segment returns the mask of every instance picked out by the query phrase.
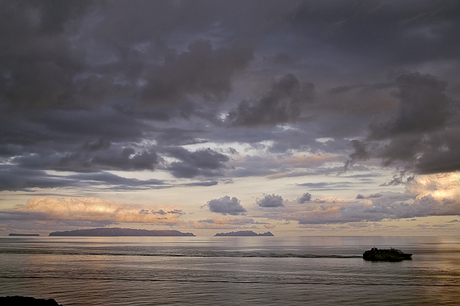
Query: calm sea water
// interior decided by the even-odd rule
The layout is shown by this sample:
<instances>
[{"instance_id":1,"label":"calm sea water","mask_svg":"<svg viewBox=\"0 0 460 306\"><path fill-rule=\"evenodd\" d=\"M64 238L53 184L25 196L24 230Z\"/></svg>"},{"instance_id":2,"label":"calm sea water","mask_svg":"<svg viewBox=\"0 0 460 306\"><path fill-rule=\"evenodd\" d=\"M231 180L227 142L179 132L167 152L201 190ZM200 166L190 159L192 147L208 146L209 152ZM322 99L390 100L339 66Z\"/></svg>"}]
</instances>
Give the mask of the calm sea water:
<instances>
[{"instance_id":1,"label":"calm sea water","mask_svg":"<svg viewBox=\"0 0 460 306\"><path fill-rule=\"evenodd\" d=\"M52 298L64 305L299 305L458 305L460 301L460 237L309 237L291 238L269 237L93 237L1 237L0 242L0 296L15 295L32 296L38 298ZM413 253L413 260L397 262L365 262L361 257L363 251L374 246L399 248L408 253Z\"/></svg>"}]
</instances>

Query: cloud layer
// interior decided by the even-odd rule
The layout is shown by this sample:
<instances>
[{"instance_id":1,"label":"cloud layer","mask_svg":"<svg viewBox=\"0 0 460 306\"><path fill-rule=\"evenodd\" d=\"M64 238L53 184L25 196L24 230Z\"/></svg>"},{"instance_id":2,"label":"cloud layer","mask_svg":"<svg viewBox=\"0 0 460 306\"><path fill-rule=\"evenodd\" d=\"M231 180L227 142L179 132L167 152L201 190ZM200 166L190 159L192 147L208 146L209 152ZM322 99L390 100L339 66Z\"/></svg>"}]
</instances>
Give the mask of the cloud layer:
<instances>
[{"instance_id":1,"label":"cloud layer","mask_svg":"<svg viewBox=\"0 0 460 306\"><path fill-rule=\"evenodd\" d=\"M285 208L277 217L288 220L295 220L302 224L326 224L371 221L381 221L387 219L397 219L434 216L454 216L460 214L460 184L459 173L429 175L419 176L407 182L406 185L407 194L372 194L366 197L360 195L355 199L345 199L333 197L323 198L318 198L312 201L307 210L298 208L298 206L290 206Z\"/></svg>"},{"instance_id":2,"label":"cloud layer","mask_svg":"<svg viewBox=\"0 0 460 306\"><path fill-rule=\"evenodd\" d=\"M460 169L460 3L450 0L390 1L217 0L213 1L75 1L55 2L37 1L0 2L0 192L11 206L16 197L39 192L50 196L28 211L5 210L15 219L21 214L47 219L53 213L51 196L105 192L170 190L172 194L180 188L207 190L195 198L181 191L181 202L198 215L202 204L207 202L208 213L226 214L259 222L252 214L269 214L273 220L296 220L302 223L350 222L456 213L457 198L449 196L445 201L432 193L406 193L394 196L404 188L429 175L450 175ZM97 204L109 209L100 217L108 222L143 222L176 224L179 215L168 208L152 208L103 203ZM87 211L73 211L79 220L96 218L95 204L88 200L58 200L69 212L85 203ZM254 198L256 210L241 205L240 200L244 203ZM67 218L62 210L55 218Z\"/></svg>"}]
</instances>

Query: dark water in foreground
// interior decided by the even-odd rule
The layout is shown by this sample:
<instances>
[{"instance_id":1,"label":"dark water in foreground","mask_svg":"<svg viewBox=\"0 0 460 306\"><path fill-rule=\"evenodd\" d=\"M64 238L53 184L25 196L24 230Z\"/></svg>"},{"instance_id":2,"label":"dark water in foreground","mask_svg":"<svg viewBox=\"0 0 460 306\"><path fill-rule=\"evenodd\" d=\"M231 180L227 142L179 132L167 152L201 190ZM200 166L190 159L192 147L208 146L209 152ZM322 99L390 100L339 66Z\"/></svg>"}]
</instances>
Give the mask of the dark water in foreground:
<instances>
[{"instance_id":1,"label":"dark water in foreground","mask_svg":"<svg viewBox=\"0 0 460 306\"><path fill-rule=\"evenodd\" d=\"M13 295L32 296L38 298L52 298L62 305L298 305L455 305L460 304L460 237L304 237L296 238L262 237L105 237L98 238L54 237L1 237L0 242L0 296ZM363 251L374 246L400 248L407 253L413 253L413 260L398 262L365 262L361 257Z\"/></svg>"}]
</instances>

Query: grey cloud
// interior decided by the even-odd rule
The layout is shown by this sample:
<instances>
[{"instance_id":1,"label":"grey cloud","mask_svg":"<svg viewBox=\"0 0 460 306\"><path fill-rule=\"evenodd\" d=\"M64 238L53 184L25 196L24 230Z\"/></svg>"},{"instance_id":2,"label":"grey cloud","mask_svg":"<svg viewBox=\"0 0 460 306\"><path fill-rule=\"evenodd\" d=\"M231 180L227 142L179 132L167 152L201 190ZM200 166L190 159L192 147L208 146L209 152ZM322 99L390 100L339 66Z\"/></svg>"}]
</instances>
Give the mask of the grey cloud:
<instances>
[{"instance_id":1,"label":"grey cloud","mask_svg":"<svg viewBox=\"0 0 460 306\"><path fill-rule=\"evenodd\" d=\"M335 95L346 93L351 91L355 89L360 89L361 92L365 92L384 89L388 88L393 87L395 86L395 82L391 81L393 82L384 82L372 84L367 84L347 85L343 85L333 88L329 90L329 93Z\"/></svg>"},{"instance_id":2,"label":"grey cloud","mask_svg":"<svg viewBox=\"0 0 460 306\"><path fill-rule=\"evenodd\" d=\"M157 214L161 215L172 214L178 214L180 215L185 214L180 210L176 209L172 210L166 210L166 211L162 209L156 211L156 210L141 209L139 212L139 214L147 215L150 214L156 215Z\"/></svg>"},{"instance_id":3,"label":"grey cloud","mask_svg":"<svg viewBox=\"0 0 460 306\"><path fill-rule=\"evenodd\" d=\"M302 187L306 187L310 188L314 190L341 190L351 188L353 185L353 183L347 182L321 182L317 183L301 183L295 184Z\"/></svg>"},{"instance_id":4,"label":"grey cloud","mask_svg":"<svg viewBox=\"0 0 460 306\"><path fill-rule=\"evenodd\" d=\"M311 197L312 197L310 193L306 193L301 196L301 197L297 199L297 202L301 204L311 201Z\"/></svg>"},{"instance_id":5,"label":"grey cloud","mask_svg":"<svg viewBox=\"0 0 460 306\"><path fill-rule=\"evenodd\" d=\"M34 188L54 188L75 187L79 185L79 182L67 179L68 178L49 175L44 171L40 170L23 169L11 166L0 165L0 190L5 191L5 190L12 191L30 191Z\"/></svg>"},{"instance_id":6,"label":"grey cloud","mask_svg":"<svg viewBox=\"0 0 460 306\"><path fill-rule=\"evenodd\" d=\"M410 181L415 177L413 176L412 176L407 177L407 171L408 170L399 170L401 171L396 171L393 175L392 179L390 181L383 184L381 185L384 186L395 186L399 185L404 184Z\"/></svg>"},{"instance_id":7,"label":"grey cloud","mask_svg":"<svg viewBox=\"0 0 460 306\"><path fill-rule=\"evenodd\" d=\"M289 55L285 53L278 53L272 58L273 63L281 65L289 65L295 63L296 59Z\"/></svg>"},{"instance_id":8,"label":"grey cloud","mask_svg":"<svg viewBox=\"0 0 460 306\"><path fill-rule=\"evenodd\" d=\"M434 173L454 171L460 169L460 164L457 157L460 151L457 140L458 118L460 114L458 107L458 102L446 96L445 91L447 83L427 74L405 72L395 78L398 91L393 94L399 101L398 107L389 118L381 118L373 120L369 126L369 135L365 141L352 140L354 152L349 155L350 159L345 163L344 170L349 170L352 165L359 161L375 158L381 159L383 166L397 165L420 173Z\"/></svg>"},{"instance_id":9,"label":"grey cloud","mask_svg":"<svg viewBox=\"0 0 460 306\"><path fill-rule=\"evenodd\" d=\"M460 47L459 40L453 37L458 36L459 20L453 16L458 16L460 8L456 1L418 1L416 7L410 2L391 2L369 1L364 3L356 0L347 2L337 1L323 1L319 2L305 1L298 7L292 24L298 27L302 34L319 42L331 44L344 52L370 54L374 57L382 60L385 64L418 63L425 60L456 58ZM394 52L389 52L390 48Z\"/></svg>"},{"instance_id":10,"label":"grey cloud","mask_svg":"<svg viewBox=\"0 0 460 306\"><path fill-rule=\"evenodd\" d=\"M359 160L360 161L366 160L370 158L372 154L368 152L366 148L366 144L367 143L356 140L352 140L350 143L354 150L354 152L349 155L350 159L346 161L344 167L342 171L344 172L348 171L351 167L353 165Z\"/></svg>"},{"instance_id":11,"label":"grey cloud","mask_svg":"<svg viewBox=\"0 0 460 306\"><path fill-rule=\"evenodd\" d=\"M101 138L95 141L87 141L83 146L83 150L90 151L96 151L108 149L111 145L111 142L107 140Z\"/></svg>"},{"instance_id":12,"label":"grey cloud","mask_svg":"<svg viewBox=\"0 0 460 306\"><path fill-rule=\"evenodd\" d=\"M218 182L220 181L212 180L210 181L202 181L190 183L184 184L181 186L194 187L198 186L205 187L214 186L220 183Z\"/></svg>"},{"instance_id":13,"label":"grey cloud","mask_svg":"<svg viewBox=\"0 0 460 306\"><path fill-rule=\"evenodd\" d=\"M117 152L110 151L93 155L89 154L79 153L70 154L63 157L58 162L51 166L51 168L56 170L73 171L79 172L80 171L87 172L105 170L122 170L126 171L139 170L154 170L155 166L159 163L159 156L154 152L142 151L144 152L137 152L132 148L124 148Z\"/></svg>"},{"instance_id":14,"label":"grey cloud","mask_svg":"<svg viewBox=\"0 0 460 306\"><path fill-rule=\"evenodd\" d=\"M0 190L17 191L32 191L36 188L48 188L83 187L87 188L91 187L110 186L115 189L134 189L157 188L166 188L171 187L163 181L154 179L144 180L126 178L105 172L77 174L62 176L52 175L42 170L21 168L12 166L0 166Z\"/></svg>"},{"instance_id":15,"label":"grey cloud","mask_svg":"<svg viewBox=\"0 0 460 306\"><path fill-rule=\"evenodd\" d=\"M158 136L156 138L159 144L163 146L178 145L187 145L191 144L204 143L208 140L201 139L197 139L196 136L200 135L204 132L200 130L194 130L179 128L168 128L162 129L157 131Z\"/></svg>"},{"instance_id":16,"label":"grey cloud","mask_svg":"<svg viewBox=\"0 0 460 306\"><path fill-rule=\"evenodd\" d=\"M220 213L224 215L228 214L231 215L242 215L246 214L247 210L241 205L239 200L235 197L230 198L229 196L224 196L223 198L210 200L206 205L208 206L210 211L213 212Z\"/></svg>"},{"instance_id":17,"label":"grey cloud","mask_svg":"<svg viewBox=\"0 0 460 306\"><path fill-rule=\"evenodd\" d=\"M273 125L294 121L300 117L303 105L307 104L312 102L314 97L314 85L311 83L300 84L299 80L292 74L287 74L277 82L273 84L270 92L261 99L252 103L245 101L241 102L236 110L230 112L227 119L233 126L246 126L251 127L263 125Z\"/></svg>"},{"instance_id":18,"label":"grey cloud","mask_svg":"<svg viewBox=\"0 0 460 306\"><path fill-rule=\"evenodd\" d=\"M202 227L217 228L233 228L255 224L265 224L263 223L257 222L250 218L230 218L223 220L217 220L214 218L212 219L206 219L197 221L197 223L202 225L198 227Z\"/></svg>"},{"instance_id":19,"label":"grey cloud","mask_svg":"<svg viewBox=\"0 0 460 306\"><path fill-rule=\"evenodd\" d=\"M306 212L301 212L296 216L292 215L291 218L298 221L301 224L318 224L339 223L369 221L380 221L384 219L397 219L404 218L423 217L437 215L457 215L460 210L459 204L454 201L447 201L439 202L435 200L430 195L422 198L411 204L404 202L389 202L387 198L379 201L374 200L372 205L361 203L350 203L336 207L322 207Z\"/></svg>"},{"instance_id":20,"label":"grey cloud","mask_svg":"<svg viewBox=\"0 0 460 306\"><path fill-rule=\"evenodd\" d=\"M382 194L376 193L377 194L372 194L366 197L361 194L358 194L356 198L357 199L364 199L369 198L367 199L377 198L381 198L382 196Z\"/></svg>"},{"instance_id":21,"label":"grey cloud","mask_svg":"<svg viewBox=\"0 0 460 306\"><path fill-rule=\"evenodd\" d=\"M98 145L95 139L102 141L98 146L109 146L109 143L125 141L139 141L144 133L152 129L138 121L137 118L129 117L110 108L97 108L92 110L48 110L21 116L12 116L7 113L1 113L0 118L2 122L0 126L0 144L22 146L23 151L31 151L36 152L44 148L51 150L53 149L58 151L70 149L80 149L81 144L86 145L86 149L94 150Z\"/></svg>"},{"instance_id":22,"label":"grey cloud","mask_svg":"<svg viewBox=\"0 0 460 306\"><path fill-rule=\"evenodd\" d=\"M148 73L147 78L148 84L142 89L141 98L145 103L160 104L182 103L185 99L187 95L198 95L205 100L214 101L220 101L225 100L230 91L231 79L233 73L246 67L253 56L253 52L252 47L245 43L237 43L229 48L222 48L214 50L210 41L198 41L189 45L188 50L176 56L172 54L166 57L163 65L151 69Z\"/></svg>"},{"instance_id":23,"label":"grey cloud","mask_svg":"<svg viewBox=\"0 0 460 306\"><path fill-rule=\"evenodd\" d=\"M47 220L48 218L47 214L42 212L27 212L11 210L9 211L0 211L0 220L4 222L13 221L26 221L28 222L36 220Z\"/></svg>"},{"instance_id":24,"label":"grey cloud","mask_svg":"<svg viewBox=\"0 0 460 306\"><path fill-rule=\"evenodd\" d=\"M153 171L161 159L154 151L137 151L133 148L123 148L115 147L92 151L85 146L81 149L74 153L68 153L64 154L55 152L50 150L43 152L19 156L11 159L11 162L23 168L46 170L53 170L79 172L95 172L105 170L121 170L125 171L144 170L148 170Z\"/></svg>"},{"instance_id":25,"label":"grey cloud","mask_svg":"<svg viewBox=\"0 0 460 306\"><path fill-rule=\"evenodd\" d=\"M279 207L284 206L284 201L282 197L281 196L272 194L273 195L265 195L264 198L260 199L256 199L258 200L256 201L259 207Z\"/></svg>"},{"instance_id":26,"label":"grey cloud","mask_svg":"<svg viewBox=\"0 0 460 306\"><path fill-rule=\"evenodd\" d=\"M28 107L34 109L46 106L62 106L62 102L74 93L73 82L74 77L84 69L84 55L73 49L67 38L67 35L74 35L86 11L90 7L91 1L68 1L61 3L56 3L49 1L23 1L2 4L0 23L2 30L2 38L0 42L0 60L2 64L0 68L0 89L2 98L14 111L27 111Z\"/></svg>"},{"instance_id":27,"label":"grey cloud","mask_svg":"<svg viewBox=\"0 0 460 306\"><path fill-rule=\"evenodd\" d=\"M407 134L418 134L437 130L444 127L450 115L448 99L444 92L448 83L439 80L431 75L424 75L417 72L402 74L395 79L398 89L396 96L399 100L399 105L396 116L387 121L379 122L375 122L370 125L370 139L383 139L398 135Z\"/></svg>"},{"instance_id":28,"label":"grey cloud","mask_svg":"<svg viewBox=\"0 0 460 306\"><path fill-rule=\"evenodd\" d=\"M174 148L168 148L164 150L166 154L181 161L179 162L172 162L167 168L175 177L190 178L200 175L213 176L221 174L221 169L225 168L225 163L230 159L225 155L208 148L195 151L196 152L191 152L183 148L176 147Z\"/></svg>"},{"instance_id":29,"label":"grey cloud","mask_svg":"<svg viewBox=\"0 0 460 306\"><path fill-rule=\"evenodd\" d=\"M418 172L427 174L449 172L460 170L460 127L453 127L435 134L427 141L427 145L423 155L418 161L416 165Z\"/></svg>"}]
</instances>

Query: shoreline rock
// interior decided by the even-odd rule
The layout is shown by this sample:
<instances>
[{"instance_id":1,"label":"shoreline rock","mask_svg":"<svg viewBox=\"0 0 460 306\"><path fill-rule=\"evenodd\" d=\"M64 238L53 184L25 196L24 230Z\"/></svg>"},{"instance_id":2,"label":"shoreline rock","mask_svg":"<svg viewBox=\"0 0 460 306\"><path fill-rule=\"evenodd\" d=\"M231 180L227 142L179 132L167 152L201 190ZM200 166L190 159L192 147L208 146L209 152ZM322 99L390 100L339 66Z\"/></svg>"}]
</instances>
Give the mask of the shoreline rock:
<instances>
[{"instance_id":1,"label":"shoreline rock","mask_svg":"<svg viewBox=\"0 0 460 306\"><path fill-rule=\"evenodd\" d=\"M60 304L59 304L53 299L37 299L32 297L16 296L8 296L4 297L0 297L0 304L3 306L16 306L20 305L35 306L64 306Z\"/></svg>"}]
</instances>

